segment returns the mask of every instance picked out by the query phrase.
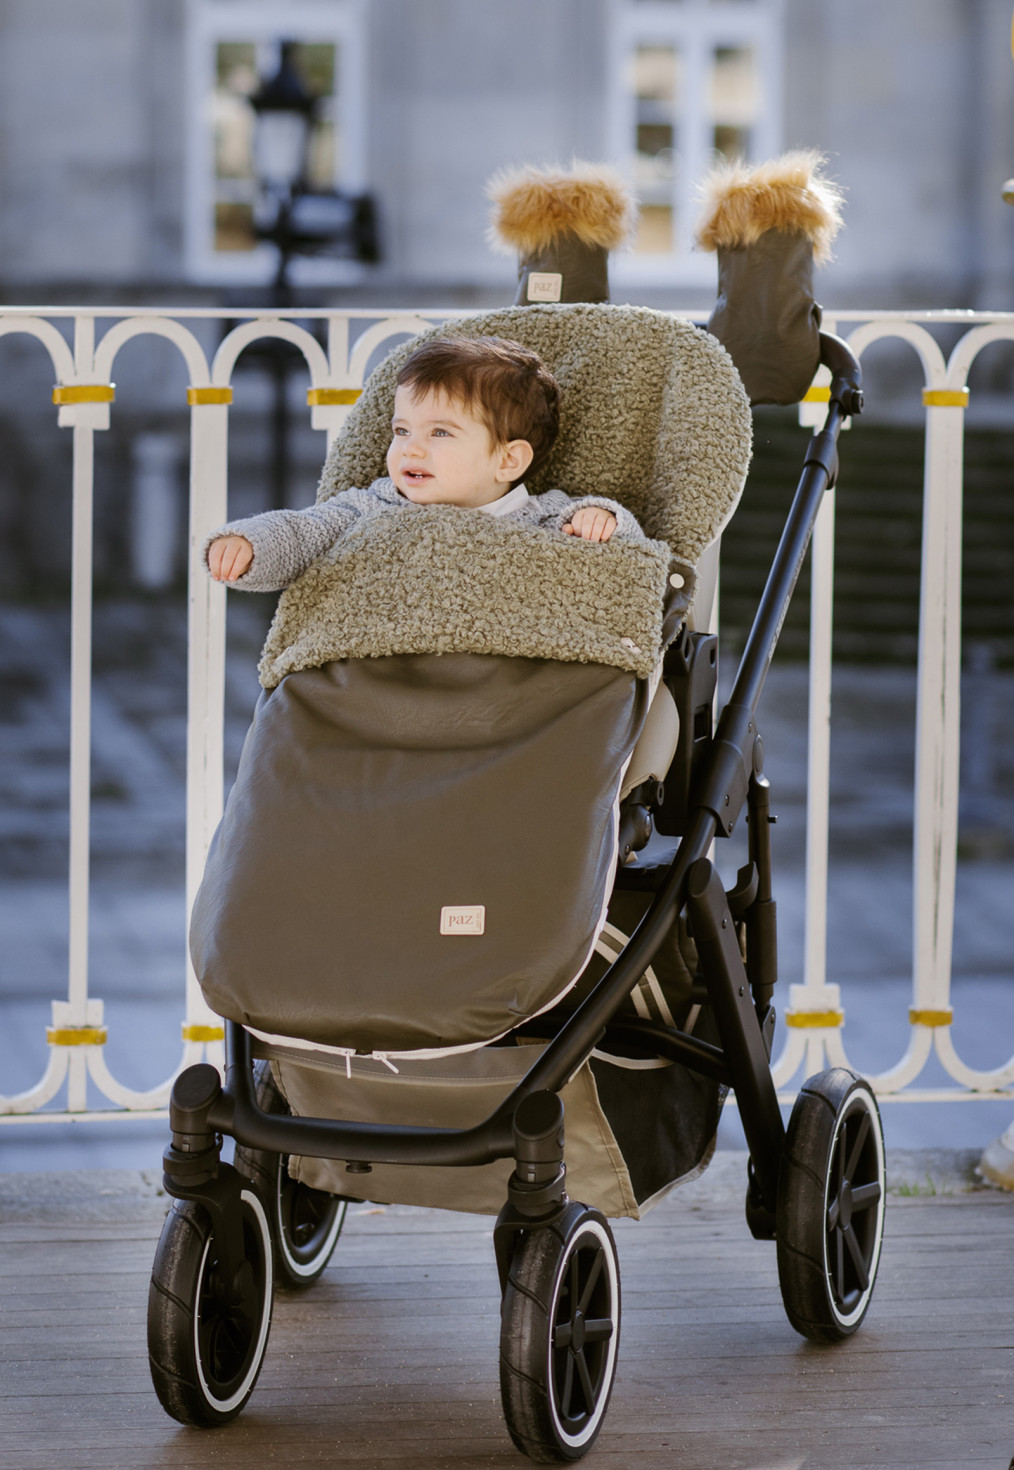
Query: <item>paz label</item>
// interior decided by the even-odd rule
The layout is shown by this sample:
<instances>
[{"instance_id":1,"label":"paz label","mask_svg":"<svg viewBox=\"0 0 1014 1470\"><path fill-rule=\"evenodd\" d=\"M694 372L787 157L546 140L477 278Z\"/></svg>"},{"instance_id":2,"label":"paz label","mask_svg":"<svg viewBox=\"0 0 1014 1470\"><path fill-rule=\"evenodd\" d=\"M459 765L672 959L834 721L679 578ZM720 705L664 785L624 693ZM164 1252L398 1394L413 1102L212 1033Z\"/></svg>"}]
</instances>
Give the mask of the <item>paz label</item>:
<instances>
[{"instance_id":1,"label":"paz label","mask_svg":"<svg viewBox=\"0 0 1014 1470\"><path fill-rule=\"evenodd\" d=\"M527 280L527 297L528 301L547 302L559 302L562 294L562 273L531 272Z\"/></svg>"},{"instance_id":2,"label":"paz label","mask_svg":"<svg viewBox=\"0 0 1014 1470\"><path fill-rule=\"evenodd\" d=\"M445 906L441 908L440 925L440 935L480 935L484 934L485 916L485 906Z\"/></svg>"}]
</instances>

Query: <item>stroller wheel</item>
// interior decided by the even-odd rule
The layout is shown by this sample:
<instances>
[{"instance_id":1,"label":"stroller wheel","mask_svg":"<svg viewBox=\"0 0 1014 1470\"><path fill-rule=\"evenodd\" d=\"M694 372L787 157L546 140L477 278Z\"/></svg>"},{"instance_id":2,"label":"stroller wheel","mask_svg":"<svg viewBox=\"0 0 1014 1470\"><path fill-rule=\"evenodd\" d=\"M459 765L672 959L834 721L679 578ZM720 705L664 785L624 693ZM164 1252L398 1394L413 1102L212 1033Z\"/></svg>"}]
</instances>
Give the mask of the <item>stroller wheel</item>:
<instances>
[{"instance_id":1,"label":"stroller wheel","mask_svg":"<svg viewBox=\"0 0 1014 1470\"><path fill-rule=\"evenodd\" d=\"M620 1288L616 1247L606 1219L596 1210L572 1202L556 1225L533 1229L521 1236L513 1255L502 1310L501 1343L501 1393L506 1423L516 1447L539 1463L574 1461L584 1455L595 1440L606 1412L615 1373L620 1321Z\"/></svg>"},{"instance_id":2,"label":"stroller wheel","mask_svg":"<svg viewBox=\"0 0 1014 1470\"><path fill-rule=\"evenodd\" d=\"M259 1190L268 1214L274 1248L276 1275L288 1287L303 1287L313 1284L323 1272L334 1250L344 1222L347 1204L329 1193L314 1189L292 1178L289 1173L287 1156L237 1145L234 1160L237 1170L252 1180ZM291 1109L275 1083L268 1061L259 1061L255 1070L255 1099L264 1112L288 1115Z\"/></svg>"},{"instance_id":3,"label":"stroller wheel","mask_svg":"<svg viewBox=\"0 0 1014 1470\"><path fill-rule=\"evenodd\" d=\"M784 1307L794 1328L813 1342L826 1343L844 1339L856 1331L866 1313L874 1287L883 1236L885 1201L885 1157L879 1109L869 1084L845 1068L835 1068L808 1079L799 1093L790 1118L780 1181L776 1229L778 1268Z\"/></svg>"},{"instance_id":4,"label":"stroller wheel","mask_svg":"<svg viewBox=\"0 0 1014 1470\"><path fill-rule=\"evenodd\" d=\"M228 1423L240 1413L252 1393L264 1357L271 1320L273 1278L270 1234L264 1209L253 1190L242 1189L244 1261L235 1290L231 1294L219 1266L215 1238L208 1210L193 1201L175 1201L166 1219L155 1256L148 1302L148 1345L150 1370L157 1395L167 1414L184 1424L208 1428Z\"/></svg>"}]
</instances>

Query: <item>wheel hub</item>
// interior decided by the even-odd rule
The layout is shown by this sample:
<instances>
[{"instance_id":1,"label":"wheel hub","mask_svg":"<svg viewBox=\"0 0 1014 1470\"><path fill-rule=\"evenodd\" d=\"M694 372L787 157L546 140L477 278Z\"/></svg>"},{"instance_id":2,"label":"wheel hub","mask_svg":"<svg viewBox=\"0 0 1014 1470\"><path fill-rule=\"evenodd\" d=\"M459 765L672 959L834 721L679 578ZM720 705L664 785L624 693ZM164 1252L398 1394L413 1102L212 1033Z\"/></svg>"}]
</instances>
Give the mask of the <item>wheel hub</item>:
<instances>
[{"instance_id":1,"label":"wheel hub","mask_svg":"<svg viewBox=\"0 0 1014 1470\"><path fill-rule=\"evenodd\" d=\"M229 1308L242 1310L246 1303L257 1297L258 1293L254 1268L249 1259L244 1259L240 1265L231 1284L231 1288L226 1294L225 1298Z\"/></svg>"},{"instance_id":2,"label":"wheel hub","mask_svg":"<svg viewBox=\"0 0 1014 1470\"><path fill-rule=\"evenodd\" d=\"M585 1345L586 1333L586 1323L584 1315L580 1310L576 1310L571 1321L571 1331L570 1348L575 1355L581 1353Z\"/></svg>"},{"instance_id":3,"label":"wheel hub","mask_svg":"<svg viewBox=\"0 0 1014 1470\"><path fill-rule=\"evenodd\" d=\"M851 1220L853 1208L853 1199L851 1182L847 1178L842 1181L838 1194L838 1227L843 1230L849 1227Z\"/></svg>"}]
</instances>

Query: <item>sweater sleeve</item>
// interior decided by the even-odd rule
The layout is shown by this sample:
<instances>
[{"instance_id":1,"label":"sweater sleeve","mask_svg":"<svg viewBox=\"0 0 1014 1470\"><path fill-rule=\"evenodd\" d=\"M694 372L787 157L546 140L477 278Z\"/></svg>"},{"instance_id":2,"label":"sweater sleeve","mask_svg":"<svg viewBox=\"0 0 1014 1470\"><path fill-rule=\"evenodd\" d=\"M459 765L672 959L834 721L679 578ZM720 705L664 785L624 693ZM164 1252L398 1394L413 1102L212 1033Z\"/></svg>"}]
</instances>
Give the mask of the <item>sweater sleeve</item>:
<instances>
[{"instance_id":1,"label":"sweater sleeve","mask_svg":"<svg viewBox=\"0 0 1014 1470\"><path fill-rule=\"evenodd\" d=\"M616 517L617 526L612 539L617 539L645 543L648 539L634 516L619 503L606 497L592 495L572 498L562 491L554 489L532 498L538 503L539 525L560 530L571 521L578 510L584 507L600 507L609 511Z\"/></svg>"},{"instance_id":2,"label":"sweater sleeve","mask_svg":"<svg viewBox=\"0 0 1014 1470\"><path fill-rule=\"evenodd\" d=\"M298 510L276 510L228 522L209 536L202 550L202 559L207 569L209 548L215 539L229 535L245 536L253 548L253 561L245 574L227 585L232 588L254 592L273 592L288 586L336 541L341 534L359 518L361 512L355 503L354 492L347 492Z\"/></svg>"}]
</instances>

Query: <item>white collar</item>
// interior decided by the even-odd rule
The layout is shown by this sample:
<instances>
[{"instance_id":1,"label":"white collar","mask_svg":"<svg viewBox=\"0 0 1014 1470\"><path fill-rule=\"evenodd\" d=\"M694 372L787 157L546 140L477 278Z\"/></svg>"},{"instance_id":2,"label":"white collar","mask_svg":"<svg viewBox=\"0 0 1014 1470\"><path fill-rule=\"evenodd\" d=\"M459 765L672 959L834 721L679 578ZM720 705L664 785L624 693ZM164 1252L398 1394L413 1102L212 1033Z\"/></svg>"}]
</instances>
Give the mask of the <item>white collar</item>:
<instances>
[{"instance_id":1,"label":"white collar","mask_svg":"<svg viewBox=\"0 0 1014 1470\"><path fill-rule=\"evenodd\" d=\"M521 507L529 498L529 493L523 484L518 484L505 494L496 500L478 507L492 516L501 517L512 513Z\"/></svg>"}]
</instances>

